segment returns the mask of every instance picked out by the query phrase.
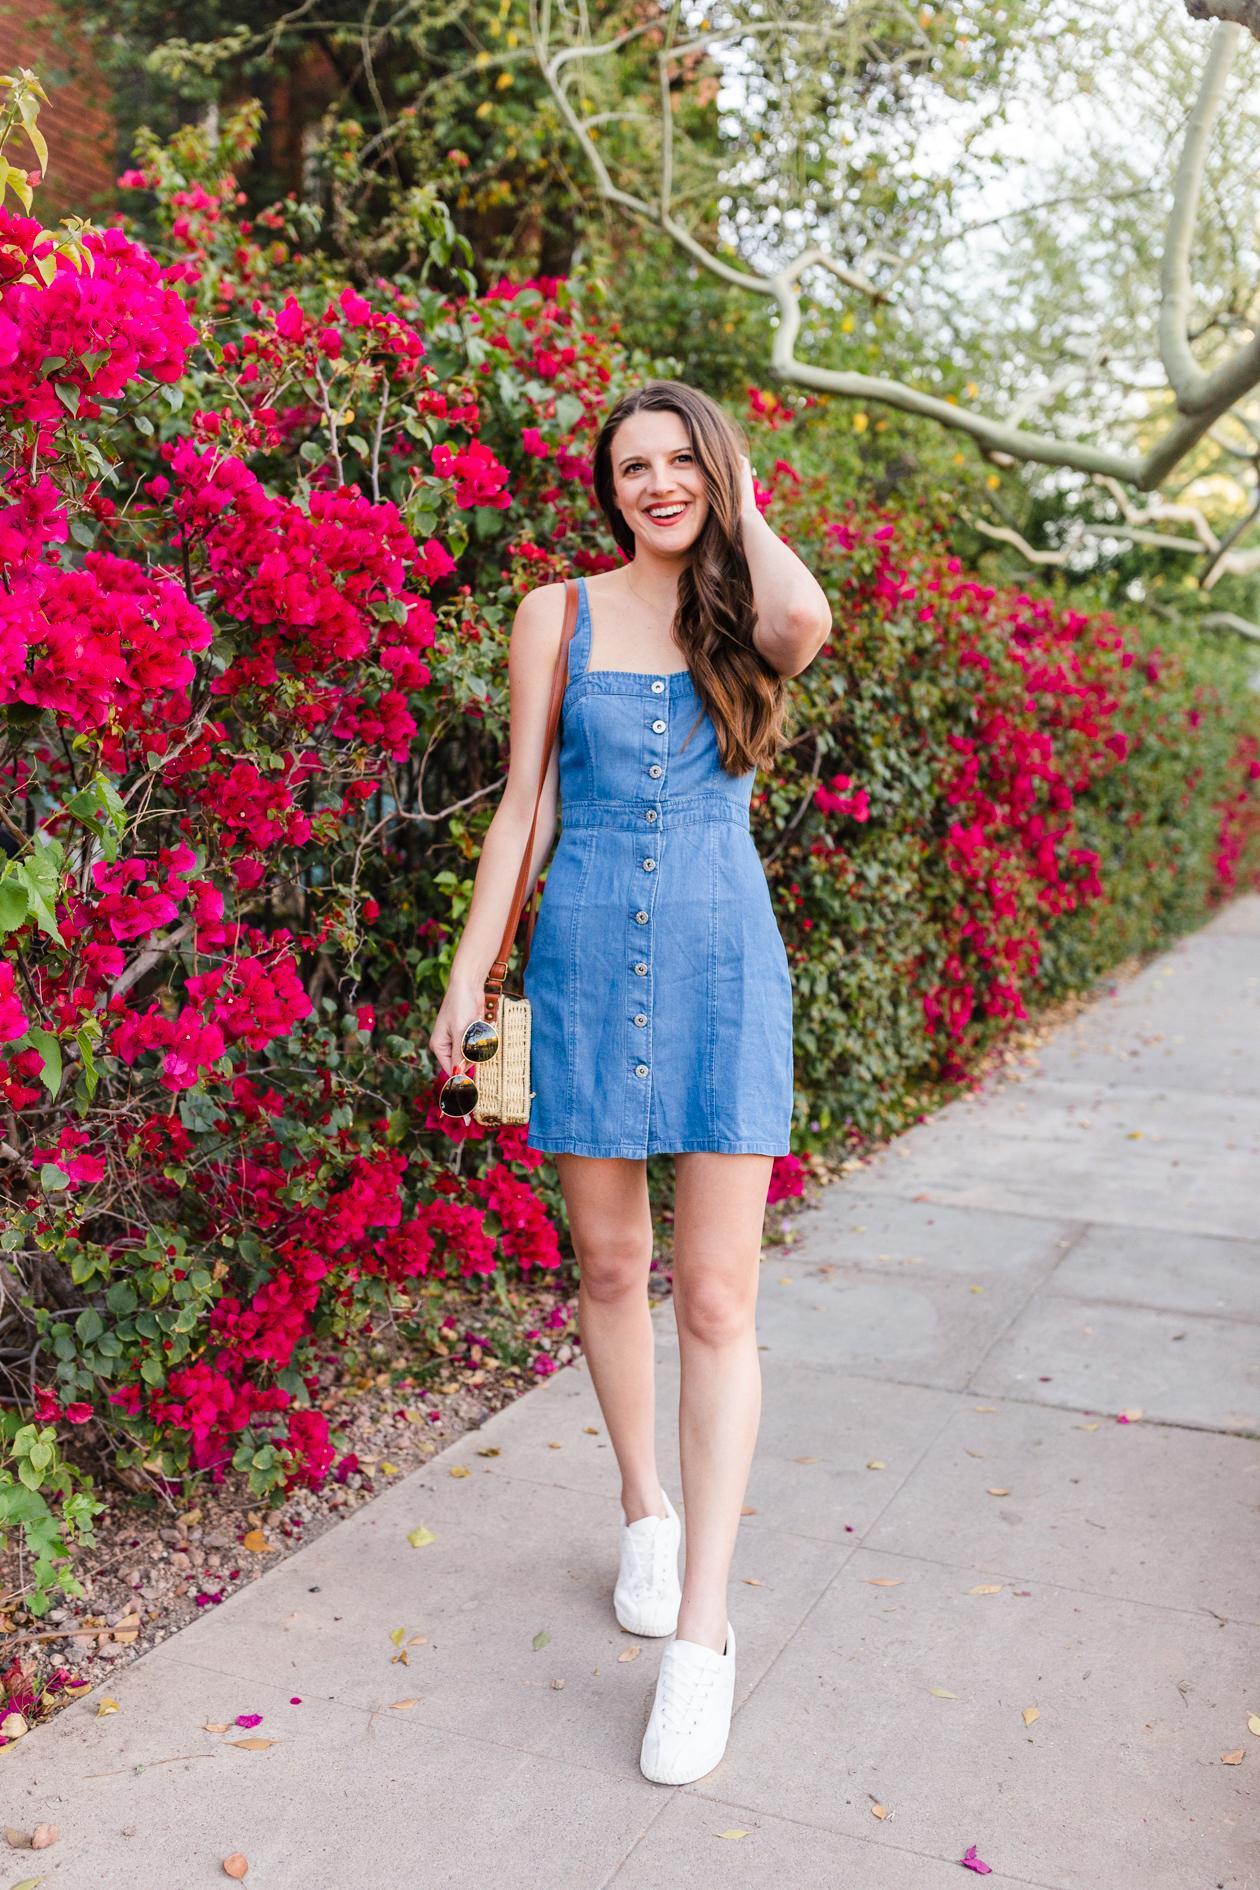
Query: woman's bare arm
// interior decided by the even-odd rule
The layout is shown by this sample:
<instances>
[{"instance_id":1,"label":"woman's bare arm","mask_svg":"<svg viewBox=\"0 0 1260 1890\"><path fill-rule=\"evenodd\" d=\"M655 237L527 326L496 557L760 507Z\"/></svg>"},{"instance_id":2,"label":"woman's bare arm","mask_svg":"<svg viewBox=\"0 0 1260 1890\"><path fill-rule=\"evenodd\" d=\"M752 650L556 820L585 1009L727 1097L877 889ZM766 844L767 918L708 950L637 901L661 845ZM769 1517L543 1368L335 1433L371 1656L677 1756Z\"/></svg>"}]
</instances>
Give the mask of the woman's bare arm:
<instances>
[{"instance_id":1,"label":"woman's bare arm","mask_svg":"<svg viewBox=\"0 0 1260 1890\"><path fill-rule=\"evenodd\" d=\"M564 584L551 582L529 592L517 608L509 645L509 771L501 800L484 838L467 919L452 964L451 985L480 988L497 954L534 812L555 665L563 622ZM554 841L558 808L558 745L556 741L544 783L525 894L527 899Z\"/></svg>"}]
</instances>

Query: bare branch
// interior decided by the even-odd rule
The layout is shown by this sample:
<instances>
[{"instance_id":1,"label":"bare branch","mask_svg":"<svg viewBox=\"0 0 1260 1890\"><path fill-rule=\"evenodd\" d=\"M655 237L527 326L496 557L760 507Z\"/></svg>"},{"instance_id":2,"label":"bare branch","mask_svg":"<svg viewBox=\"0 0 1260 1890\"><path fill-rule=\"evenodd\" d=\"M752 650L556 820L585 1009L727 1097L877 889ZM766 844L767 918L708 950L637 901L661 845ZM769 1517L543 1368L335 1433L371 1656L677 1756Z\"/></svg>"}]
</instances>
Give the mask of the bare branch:
<instances>
[{"instance_id":1,"label":"bare branch","mask_svg":"<svg viewBox=\"0 0 1260 1890\"><path fill-rule=\"evenodd\" d=\"M1062 439L1024 427L1020 416L1055 391L1055 385L1002 420L888 377L827 369L799 359L794 352L802 317L799 284L807 269L820 268L850 290L876 303L888 300L890 287L813 245L771 274L753 272L712 253L671 215L674 163L669 75L682 55L699 53L732 37L732 29L703 33L679 45L672 40L678 9L675 3L657 56L662 125L662 170L656 202L619 188L569 96L565 70L576 62L609 57L648 29L663 29L659 15L597 45L584 41L551 48L552 0L530 0L531 33L538 62L558 107L588 161L601 198L667 233L692 260L728 285L773 300L780 316L771 343L771 369L785 383L857 400L877 402L969 435L990 459L1074 468L1143 491L1154 490L1245 394L1260 384L1260 330L1210 373L1200 368L1189 347L1190 259L1208 144L1221 110L1225 88L1242 34L1241 25L1221 24L1215 29L1196 104L1188 122L1175 183L1161 274L1160 347L1173 403L1160 433L1144 454L1097 446L1081 439ZM786 19L738 30L794 32L815 24ZM892 263L892 279L904 271L905 259Z\"/></svg>"},{"instance_id":2,"label":"bare branch","mask_svg":"<svg viewBox=\"0 0 1260 1890\"><path fill-rule=\"evenodd\" d=\"M1260 41L1260 0L1185 0L1187 12L1192 19L1234 23L1242 27L1256 39Z\"/></svg>"}]
</instances>

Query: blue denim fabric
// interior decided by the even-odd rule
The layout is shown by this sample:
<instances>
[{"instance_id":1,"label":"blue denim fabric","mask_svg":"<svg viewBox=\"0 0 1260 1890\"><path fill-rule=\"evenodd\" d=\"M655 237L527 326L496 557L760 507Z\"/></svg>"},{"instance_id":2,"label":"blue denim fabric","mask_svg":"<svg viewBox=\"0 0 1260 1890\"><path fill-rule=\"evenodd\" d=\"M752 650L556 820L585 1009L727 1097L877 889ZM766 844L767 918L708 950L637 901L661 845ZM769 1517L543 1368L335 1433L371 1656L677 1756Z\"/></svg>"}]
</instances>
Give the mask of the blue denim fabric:
<instances>
[{"instance_id":1,"label":"blue denim fabric","mask_svg":"<svg viewBox=\"0 0 1260 1890\"><path fill-rule=\"evenodd\" d=\"M787 956L748 819L755 769L733 778L721 768L713 725L687 669L655 674L589 668L591 621L585 582L581 581L559 739L560 836L548 868L522 988L532 1007L530 1145L543 1151L626 1158L695 1150L786 1155L793 1111L793 997Z\"/></svg>"}]
</instances>

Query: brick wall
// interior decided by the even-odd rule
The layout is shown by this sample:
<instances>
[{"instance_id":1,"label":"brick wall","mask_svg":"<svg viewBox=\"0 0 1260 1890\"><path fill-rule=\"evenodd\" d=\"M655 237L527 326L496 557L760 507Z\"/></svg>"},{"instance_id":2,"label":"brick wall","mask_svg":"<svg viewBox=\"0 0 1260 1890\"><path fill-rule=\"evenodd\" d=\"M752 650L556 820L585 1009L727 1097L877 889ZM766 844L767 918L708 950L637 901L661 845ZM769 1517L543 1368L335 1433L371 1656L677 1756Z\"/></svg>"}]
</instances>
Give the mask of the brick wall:
<instances>
[{"instance_id":1,"label":"brick wall","mask_svg":"<svg viewBox=\"0 0 1260 1890\"><path fill-rule=\"evenodd\" d=\"M114 205L114 181L122 164L108 90L94 64L90 45L67 26L49 23L47 11L31 0L23 7L10 0L0 0L0 72L13 73L20 67L32 68L48 95L49 104L41 107L39 123L49 145L49 175L36 194L35 210L45 224L54 223L65 213L99 216ZM13 161L35 167L37 161L23 138L15 134L8 151Z\"/></svg>"}]
</instances>

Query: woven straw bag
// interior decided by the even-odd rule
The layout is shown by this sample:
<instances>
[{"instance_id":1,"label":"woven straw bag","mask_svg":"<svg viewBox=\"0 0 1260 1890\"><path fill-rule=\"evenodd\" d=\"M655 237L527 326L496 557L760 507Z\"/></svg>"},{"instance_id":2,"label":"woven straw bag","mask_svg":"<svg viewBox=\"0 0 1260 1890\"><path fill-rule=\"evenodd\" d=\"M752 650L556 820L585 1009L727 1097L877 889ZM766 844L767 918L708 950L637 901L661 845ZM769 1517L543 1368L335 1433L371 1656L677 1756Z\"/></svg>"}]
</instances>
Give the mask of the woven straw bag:
<instances>
[{"instance_id":1,"label":"woven straw bag","mask_svg":"<svg viewBox=\"0 0 1260 1890\"><path fill-rule=\"evenodd\" d=\"M517 933L532 854L543 789L559 722L568 673L568 653L577 618L579 588L573 578L566 582L565 618L554 672L543 755L531 826L498 954L485 981L484 1020L498 1024L501 1042L493 1057L476 1067L477 1099L471 1111L475 1120L485 1125L528 1124L533 1091L531 1087L531 1007L522 989L509 993L505 987L509 959ZM536 879L528 907L519 972L522 987L538 911L539 889Z\"/></svg>"}]
</instances>

